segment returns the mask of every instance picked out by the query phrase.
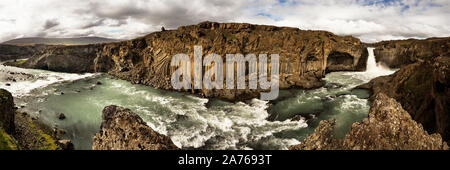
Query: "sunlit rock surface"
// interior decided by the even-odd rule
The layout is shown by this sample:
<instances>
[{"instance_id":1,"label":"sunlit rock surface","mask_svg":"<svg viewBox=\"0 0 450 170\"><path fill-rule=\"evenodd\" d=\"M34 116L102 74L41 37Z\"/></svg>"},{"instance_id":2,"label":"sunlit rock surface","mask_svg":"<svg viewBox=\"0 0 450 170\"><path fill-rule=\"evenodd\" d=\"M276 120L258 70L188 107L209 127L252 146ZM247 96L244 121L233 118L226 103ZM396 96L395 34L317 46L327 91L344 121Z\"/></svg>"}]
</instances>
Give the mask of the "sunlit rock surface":
<instances>
[{"instance_id":1,"label":"sunlit rock surface","mask_svg":"<svg viewBox=\"0 0 450 170\"><path fill-rule=\"evenodd\" d=\"M116 106L106 106L102 113L102 121L100 133L97 133L94 139L93 149L96 150L172 150L177 148L169 137L160 134L152 129L137 115L131 111L131 110Z\"/></svg>"}]
</instances>

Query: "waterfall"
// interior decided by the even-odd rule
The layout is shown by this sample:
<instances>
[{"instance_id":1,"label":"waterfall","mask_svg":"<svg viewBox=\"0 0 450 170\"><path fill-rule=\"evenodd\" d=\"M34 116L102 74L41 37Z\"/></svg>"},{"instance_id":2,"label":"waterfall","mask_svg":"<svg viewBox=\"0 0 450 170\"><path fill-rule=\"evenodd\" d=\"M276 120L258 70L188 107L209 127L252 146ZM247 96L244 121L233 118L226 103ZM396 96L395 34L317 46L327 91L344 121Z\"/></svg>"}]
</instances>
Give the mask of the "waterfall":
<instances>
[{"instance_id":1,"label":"waterfall","mask_svg":"<svg viewBox=\"0 0 450 170\"><path fill-rule=\"evenodd\" d=\"M368 54L368 57L366 69L367 72L372 72L376 70L377 69L377 65L374 53L374 51L372 51L376 48L368 47L370 48L367 48L369 56Z\"/></svg>"},{"instance_id":2,"label":"waterfall","mask_svg":"<svg viewBox=\"0 0 450 170\"><path fill-rule=\"evenodd\" d=\"M367 48L368 52L368 58L367 62L366 73L380 75L392 74L392 70L387 67L382 65L382 64L376 62L374 53L374 49L376 48L370 47Z\"/></svg>"}]
</instances>

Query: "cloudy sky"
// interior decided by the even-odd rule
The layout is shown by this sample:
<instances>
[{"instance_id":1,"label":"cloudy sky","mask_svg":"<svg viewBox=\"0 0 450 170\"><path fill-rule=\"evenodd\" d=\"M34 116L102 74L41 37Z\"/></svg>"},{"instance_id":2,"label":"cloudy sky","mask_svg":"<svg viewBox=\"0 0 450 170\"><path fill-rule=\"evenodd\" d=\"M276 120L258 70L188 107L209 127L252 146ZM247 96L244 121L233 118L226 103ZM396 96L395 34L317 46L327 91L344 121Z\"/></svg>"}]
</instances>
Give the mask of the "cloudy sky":
<instances>
[{"instance_id":1,"label":"cloudy sky","mask_svg":"<svg viewBox=\"0 0 450 170\"><path fill-rule=\"evenodd\" d=\"M21 37L65 37L98 36L122 39L130 39L160 30L161 26L171 29L177 28L178 26L196 24L205 20L223 22L241 22L296 27L307 30L327 30L340 35L352 35L366 42L371 42L392 39L439 37L450 36L450 0L444 0L245 0L131 0L127 1L123 0L0 0L0 42Z\"/></svg>"}]
</instances>

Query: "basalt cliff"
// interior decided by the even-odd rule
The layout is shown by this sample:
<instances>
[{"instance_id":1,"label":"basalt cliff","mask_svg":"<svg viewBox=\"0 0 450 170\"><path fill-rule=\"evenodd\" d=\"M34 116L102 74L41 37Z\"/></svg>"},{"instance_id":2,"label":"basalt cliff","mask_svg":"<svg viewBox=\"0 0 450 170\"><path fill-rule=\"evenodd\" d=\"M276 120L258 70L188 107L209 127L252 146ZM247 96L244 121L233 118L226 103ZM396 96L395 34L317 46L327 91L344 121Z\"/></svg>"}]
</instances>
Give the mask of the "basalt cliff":
<instances>
[{"instance_id":1,"label":"basalt cliff","mask_svg":"<svg viewBox=\"0 0 450 170\"><path fill-rule=\"evenodd\" d=\"M50 46L45 45L41 45L37 44L38 45L22 46L16 45L0 44L0 61L12 60L28 58L32 57L34 54Z\"/></svg>"},{"instance_id":2,"label":"basalt cliff","mask_svg":"<svg viewBox=\"0 0 450 170\"><path fill-rule=\"evenodd\" d=\"M404 40L398 40L384 41L377 43L368 45L375 47L374 52L377 62L381 62L385 64L391 68L399 68L416 62L425 60L441 56L450 56L449 48L450 44L450 37L444 38L431 38L423 40L412 39Z\"/></svg>"},{"instance_id":3,"label":"basalt cliff","mask_svg":"<svg viewBox=\"0 0 450 170\"><path fill-rule=\"evenodd\" d=\"M394 99L400 103L406 111L410 113L413 119L422 124L429 133L440 133L447 142L450 138L450 116L449 112L450 100L450 90L449 86L450 80L449 76L450 72L450 56L439 56L441 57L432 58L402 67L401 69L392 75L375 78L365 85L360 86L360 88L366 88L372 91L373 94L383 93Z\"/></svg>"},{"instance_id":4,"label":"basalt cliff","mask_svg":"<svg viewBox=\"0 0 450 170\"><path fill-rule=\"evenodd\" d=\"M37 54L21 65L21 67L43 69L66 72L107 72L116 77L131 81L132 83L148 85L156 88L167 89L172 89L170 78L176 68L169 65L174 55L181 53L189 54L193 61L194 45L202 46L204 56L213 53L220 55L225 60L226 54L280 54L280 89L297 87L306 89L319 87L325 84L321 80L327 72L338 71L349 71L364 70L368 54L364 44L354 37L341 37L325 31L306 31L295 28L235 23L226 23L204 22L197 25L183 26L175 30L156 32L143 37L132 40L114 43L78 46L54 47ZM242 90L190 90L191 92L201 94L206 97L218 97L223 99L234 100L257 97L259 89L253 90L248 89ZM204 67L203 71L209 69Z\"/></svg>"},{"instance_id":5,"label":"basalt cliff","mask_svg":"<svg viewBox=\"0 0 450 170\"><path fill-rule=\"evenodd\" d=\"M368 119L353 124L344 139L338 139L334 137L334 120L327 120L321 121L315 132L306 138L300 145L292 146L291 149L313 149L373 149L377 150L384 149L449 149L445 141L449 142L450 132L450 122L448 109L450 92L449 88L450 58L448 50L450 38L432 38L424 40L408 40L388 41L367 45L377 47L374 51L378 61L393 68L402 67L397 72L391 75L376 78L356 88L370 89L371 93L370 100L372 104Z\"/></svg>"}]
</instances>

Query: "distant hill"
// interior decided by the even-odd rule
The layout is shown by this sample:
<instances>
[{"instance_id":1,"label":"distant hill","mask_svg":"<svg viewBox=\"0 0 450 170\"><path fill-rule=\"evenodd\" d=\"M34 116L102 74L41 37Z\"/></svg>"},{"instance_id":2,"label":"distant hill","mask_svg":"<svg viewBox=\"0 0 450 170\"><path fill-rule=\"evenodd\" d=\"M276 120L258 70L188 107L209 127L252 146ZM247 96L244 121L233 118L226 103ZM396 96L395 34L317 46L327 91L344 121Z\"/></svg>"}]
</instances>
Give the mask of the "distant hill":
<instances>
[{"instance_id":1,"label":"distant hill","mask_svg":"<svg viewBox=\"0 0 450 170\"><path fill-rule=\"evenodd\" d=\"M10 40L2 43L2 44L17 45L32 45L36 44L57 45L81 45L92 44L105 43L121 41L122 40L116 39L111 39L99 37L90 37L70 38L49 38L33 37L29 37L27 38L22 38Z\"/></svg>"}]
</instances>

